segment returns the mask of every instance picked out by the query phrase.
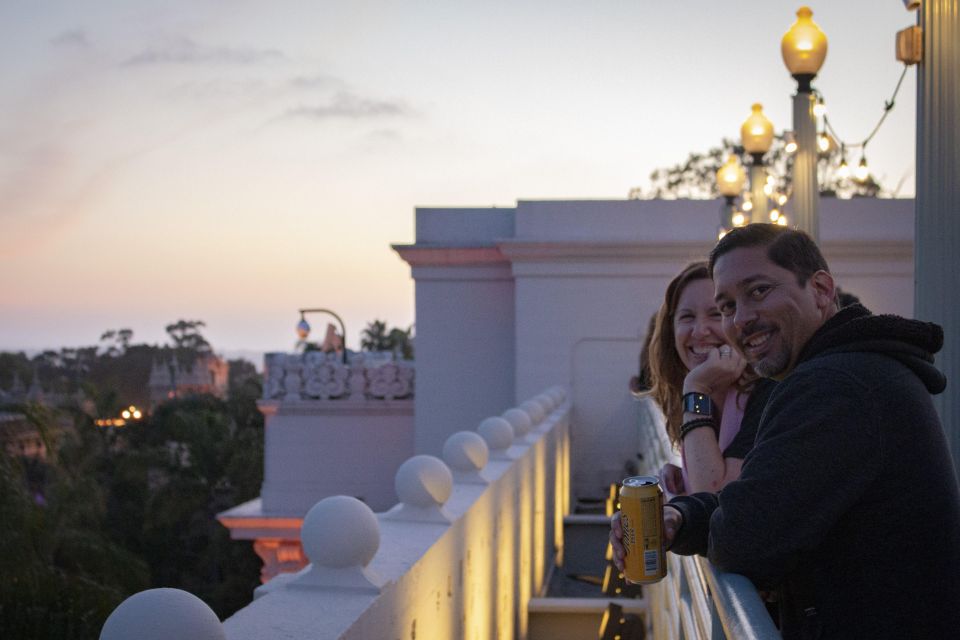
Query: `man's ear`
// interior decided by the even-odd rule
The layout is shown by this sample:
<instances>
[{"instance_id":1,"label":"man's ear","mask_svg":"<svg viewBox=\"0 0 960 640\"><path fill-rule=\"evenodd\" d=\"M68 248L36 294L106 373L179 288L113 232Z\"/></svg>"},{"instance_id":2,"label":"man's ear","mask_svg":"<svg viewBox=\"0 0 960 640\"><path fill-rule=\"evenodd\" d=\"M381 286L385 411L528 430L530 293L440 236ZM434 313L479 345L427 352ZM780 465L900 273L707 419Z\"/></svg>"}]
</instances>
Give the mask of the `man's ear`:
<instances>
[{"instance_id":1,"label":"man's ear","mask_svg":"<svg viewBox=\"0 0 960 640\"><path fill-rule=\"evenodd\" d=\"M836 286L831 274L823 270L819 270L812 275L809 281L813 289L815 295L818 308L823 309L836 308Z\"/></svg>"}]
</instances>

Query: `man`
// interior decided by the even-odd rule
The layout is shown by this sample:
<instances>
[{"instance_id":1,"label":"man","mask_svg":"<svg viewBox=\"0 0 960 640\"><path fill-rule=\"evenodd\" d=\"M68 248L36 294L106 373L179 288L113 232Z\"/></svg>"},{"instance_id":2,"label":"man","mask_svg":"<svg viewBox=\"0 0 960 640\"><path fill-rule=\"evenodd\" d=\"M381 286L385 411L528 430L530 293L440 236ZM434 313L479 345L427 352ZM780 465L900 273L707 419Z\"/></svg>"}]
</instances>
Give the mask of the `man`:
<instances>
[{"instance_id":1,"label":"man","mask_svg":"<svg viewBox=\"0 0 960 640\"><path fill-rule=\"evenodd\" d=\"M932 365L933 355L942 345L942 330L936 325L889 316L875 316L858 304L838 310L835 283L821 254L807 234L773 225L752 225L732 231L711 252L710 264L725 335L759 374L781 381L768 400L753 449L745 458L741 476L718 494L701 493L673 499L664 511L665 538L675 554L706 554L719 570L747 575L761 590L776 590L779 600L781 629L785 638L943 638L960 636L960 496L948 448L929 394L942 392L947 381ZM619 552L619 523L614 523L613 539Z\"/></svg>"}]
</instances>

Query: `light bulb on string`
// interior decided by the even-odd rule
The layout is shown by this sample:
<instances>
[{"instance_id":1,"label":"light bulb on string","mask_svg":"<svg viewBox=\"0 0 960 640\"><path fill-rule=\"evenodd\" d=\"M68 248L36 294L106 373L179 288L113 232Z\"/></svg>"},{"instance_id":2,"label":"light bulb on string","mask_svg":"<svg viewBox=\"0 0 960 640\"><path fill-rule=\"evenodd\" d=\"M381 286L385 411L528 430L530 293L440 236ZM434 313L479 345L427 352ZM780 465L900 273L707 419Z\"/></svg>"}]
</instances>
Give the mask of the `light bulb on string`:
<instances>
[{"instance_id":1,"label":"light bulb on string","mask_svg":"<svg viewBox=\"0 0 960 640\"><path fill-rule=\"evenodd\" d=\"M776 221L776 225L777 224L780 226L786 226L789 224L785 215L779 215Z\"/></svg>"},{"instance_id":2,"label":"light bulb on string","mask_svg":"<svg viewBox=\"0 0 960 640\"><path fill-rule=\"evenodd\" d=\"M796 152L798 148L794 133L792 131L784 132L784 137L785 145L784 149L788 154L792 154Z\"/></svg>"},{"instance_id":3,"label":"light bulb on string","mask_svg":"<svg viewBox=\"0 0 960 640\"><path fill-rule=\"evenodd\" d=\"M746 217L741 211L737 211L732 215L731 221L734 227L741 227L745 225L746 221Z\"/></svg>"},{"instance_id":4,"label":"light bulb on string","mask_svg":"<svg viewBox=\"0 0 960 640\"><path fill-rule=\"evenodd\" d=\"M778 205L782 206L787 202L788 198L785 194L779 194L777 197L777 201Z\"/></svg>"},{"instance_id":5,"label":"light bulb on string","mask_svg":"<svg viewBox=\"0 0 960 640\"><path fill-rule=\"evenodd\" d=\"M857 167L854 171L854 176L857 181L861 182L865 182L868 178L870 174L865 156L862 156L859 163Z\"/></svg>"},{"instance_id":6,"label":"light bulb on string","mask_svg":"<svg viewBox=\"0 0 960 640\"><path fill-rule=\"evenodd\" d=\"M747 212L751 211L753 207L753 203L749 199L745 199L742 203L741 207L743 211Z\"/></svg>"},{"instance_id":7,"label":"light bulb on string","mask_svg":"<svg viewBox=\"0 0 960 640\"><path fill-rule=\"evenodd\" d=\"M821 153L828 153L831 147L830 137L825 133L818 134L817 142L818 148Z\"/></svg>"},{"instance_id":8,"label":"light bulb on string","mask_svg":"<svg viewBox=\"0 0 960 640\"><path fill-rule=\"evenodd\" d=\"M775 208L770 210L769 217L771 222L778 222L779 219L781 215L779 210Z\"/></svg>"},{"instance_id":9,"label":"light bulb on string","mask_svg":"<svg viewBox=\"0 0 960 640\"><path fill-rule=\"evenodd\" d=\"M815 117L823 117L826 113L826 108L824 100L821 98L819 98L813 107L813 113Z\"/></svg>"},{"instance_id":10,"label":"light bulb on string","mask_svg":"<svg viewBox=\"0 0 960 640\"><path fill-rule=\"evenodd\" d=\"M772 195L774 190L773 185L769 182L763 186L763 193L768 197Z\"/></svg>"},{"instance_id":11,"label":"light bulb on string","mask_svg":"<svg viewBox=\"0 0 960 640\"><path fill-rule=\"evenodd\" d=\"M841 179L845 180L849 178L851 173L850 169L845 157L842 156L840 164L837 171L837 174Z\"/></svg>"}]
</instances>

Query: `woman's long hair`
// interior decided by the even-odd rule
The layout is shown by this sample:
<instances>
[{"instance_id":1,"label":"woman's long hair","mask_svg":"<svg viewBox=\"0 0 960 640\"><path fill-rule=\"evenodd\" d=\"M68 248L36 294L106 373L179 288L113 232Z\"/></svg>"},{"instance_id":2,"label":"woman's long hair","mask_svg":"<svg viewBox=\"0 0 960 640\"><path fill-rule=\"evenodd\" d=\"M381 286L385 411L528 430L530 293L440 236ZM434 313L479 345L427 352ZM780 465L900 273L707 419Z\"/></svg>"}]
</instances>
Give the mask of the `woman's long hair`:
<instances>
[{"instance_id":1,"label":"woman's long hair","mask_svg":"<svg viewBox=\"0 0 960 640\"><path fill-rule=\"evenodd\" d=\"M710 279L707 262L699 261L687 265L669 284L666 290L663 303L656 315L649 351L649 362L651 387L648 393L659 405L665 416L667 434L673 446L680 446L679 431L683 418L682 401L683 382L688 372L676 349L673 323L679 299L683 291L691 282L703 279Z\"/></svg>"}]
</instances>

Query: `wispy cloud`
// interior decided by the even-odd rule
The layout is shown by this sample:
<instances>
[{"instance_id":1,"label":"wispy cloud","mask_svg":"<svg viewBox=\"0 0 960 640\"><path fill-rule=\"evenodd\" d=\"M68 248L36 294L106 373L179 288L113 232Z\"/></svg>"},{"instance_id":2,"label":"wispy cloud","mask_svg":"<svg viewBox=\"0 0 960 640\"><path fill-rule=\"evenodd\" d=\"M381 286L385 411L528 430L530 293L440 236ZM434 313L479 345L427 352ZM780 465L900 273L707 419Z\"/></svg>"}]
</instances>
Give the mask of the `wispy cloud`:
<instances>
[{"instance_id":1,"label":"wispy cloud","mask_svg":"<svg viewBox=\"0 0 960 640\"><path fill-rule=\"evenodd\" d=\"M326 74L319 73L311 75L298 76L291 79L289 83L292 88L300 90L310 90L338 88L343 87L345 83L342 79Z\"/></svg>"},{"instance_id":2,"label":"wispy cloud","mask_svg":"<svg viewBox=\"0 0 960 640\"><path fill-rule=\"evenodd\" d=\"M288 110L283 116L290 118L300 118L316 120L343 119L372 119L386 117L397 117L413 115L413 111L402 102L372 99L345 92L339 92L326 104L296 107Z\"/></svg>"},{"instance_id":3,"label":"wispy cloud","mask_svg":"<svg viewBox=\"0 0 960 640\"><path fill-rule=\"evenodd\" d=\"M169 39L160 45L148 48L124 61L124 66L179 65L213 64L218 65L248 65L284 59L283 53L277 49L265 49L246 46L232 47L203 45L185 37Z\"/></svg>"},{"instance_id":4,"label":"wispy cloud","mask_svg":"<svg viewBox=\"0 0 960 640\"><path fill-rule=\"evenodd\" d=\"M82 29L72 29L63 32L52 38L50 42L53 46L60 47L78 49L86 49L92 46L87 34Z\"/></svg>"}]
</instances>

